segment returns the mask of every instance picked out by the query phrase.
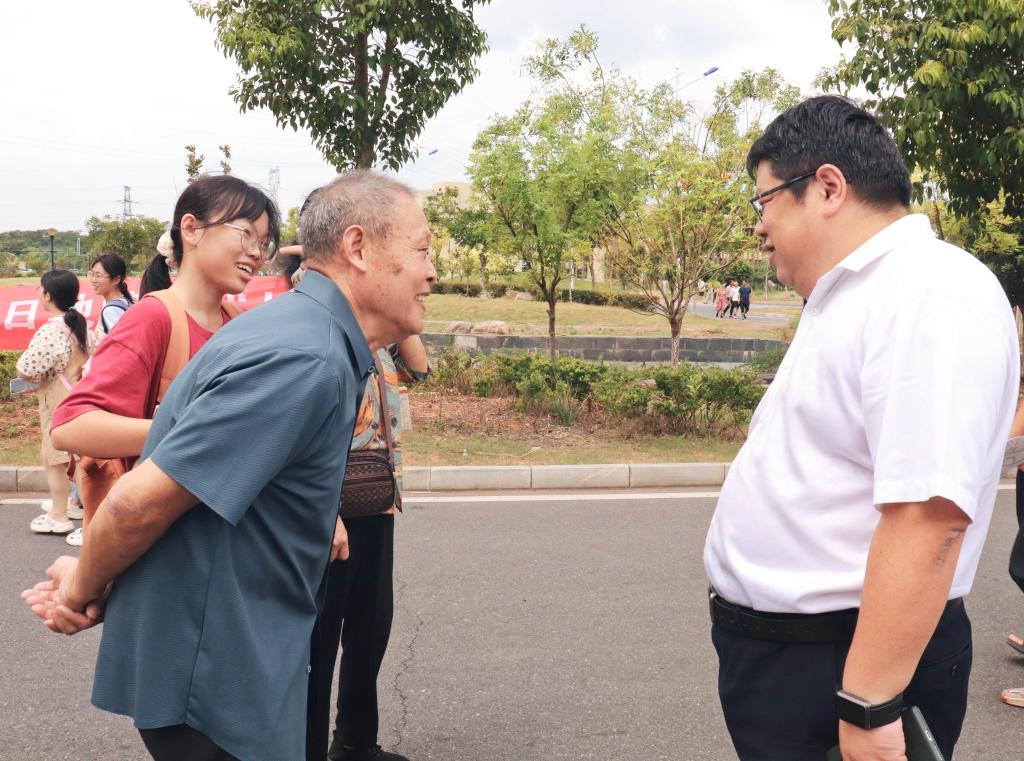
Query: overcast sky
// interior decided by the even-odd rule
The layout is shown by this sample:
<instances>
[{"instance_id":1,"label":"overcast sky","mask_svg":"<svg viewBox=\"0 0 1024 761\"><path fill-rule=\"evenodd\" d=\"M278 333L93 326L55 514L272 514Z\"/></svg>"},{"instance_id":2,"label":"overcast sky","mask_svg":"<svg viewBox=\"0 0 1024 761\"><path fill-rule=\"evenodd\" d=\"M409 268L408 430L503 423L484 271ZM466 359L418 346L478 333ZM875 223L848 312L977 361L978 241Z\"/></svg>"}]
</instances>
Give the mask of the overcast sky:
<instances>
[{"instance_id":1,"label":"overcast sky","mask_svg":"<svg viewBox=\"0 0 1024 761\"><path fill-rule=\"evenodd\" d=\"M277 127L268 111L241 114L227 92L236 79L235 67L215 47L212 25L196 17L185 0L52 0L36 3L3 3L0 12L0 230L46 228L81 229L89 215L120 214L124 185L130 186L135 212L168 220L184 180L184 145L194 142L214 169L220 156L216 146L226 142L232 147L234 174L267 187L271 168L280 168L280 203L284 209L298 205L310 189L327 181L334 173L311 145L308 134ZM750 68L775 67L808 94L819 70L836 62L841 51L833 41L824 0L495 0L479 10L476 18L489 35L490 51L479 62L480 76L429 122L419 142L423 157L401 171L401 178L422 189L439 181L461 179L472 139L494 113L509 113L530 94L532 84L519 76L520 62L539 38L566 35L582 22L599 34L602 63L617 65L645 86L677 76L684 86L713 65L719 72L686 88L686 96L706 100L715 86Z\"/></svg>"}]
</instances>

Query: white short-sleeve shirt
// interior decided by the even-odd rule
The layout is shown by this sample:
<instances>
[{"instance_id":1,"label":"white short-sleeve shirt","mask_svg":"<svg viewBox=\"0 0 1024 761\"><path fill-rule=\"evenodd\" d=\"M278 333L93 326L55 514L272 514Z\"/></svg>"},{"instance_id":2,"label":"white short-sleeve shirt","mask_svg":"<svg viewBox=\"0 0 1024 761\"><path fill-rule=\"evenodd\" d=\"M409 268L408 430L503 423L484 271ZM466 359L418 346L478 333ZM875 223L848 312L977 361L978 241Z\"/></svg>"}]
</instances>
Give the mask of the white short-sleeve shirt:
<instances>
[{"instance_id":1,"label":"white short-sleeve shirt","mask_svg":"<svg viewBox=\"0 0 1024 761\"><path fill-rule=\"evenodd\" d=\"M704 562L711 585L727 600L765 612L813 613L859 607L869 546L884 503L921 502L938 495L956 503L970 518L950 595L960 597L971 589L996 496L1003 453L1017 398L1020 371L1016 329L1009 303L994 275L973 256L936 238L926 216L914 214L892 223L850 254L817 282L806 304L797 332L776 376L754 414L747 439L729 471L706 540Z\"/></svg>"}]
</instances>

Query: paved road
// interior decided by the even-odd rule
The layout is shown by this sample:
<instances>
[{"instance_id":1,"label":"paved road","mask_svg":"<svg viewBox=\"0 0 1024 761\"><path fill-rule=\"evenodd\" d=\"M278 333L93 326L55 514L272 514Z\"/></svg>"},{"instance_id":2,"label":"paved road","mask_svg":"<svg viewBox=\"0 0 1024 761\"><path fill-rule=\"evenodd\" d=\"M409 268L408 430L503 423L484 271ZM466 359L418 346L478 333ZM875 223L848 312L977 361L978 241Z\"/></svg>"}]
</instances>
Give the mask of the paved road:
<instances>
[{"instance_id":1,"label":"paved road","mask_svg":"<svg viewBox=\"0 0 1024 761\"><path fill-rule=\"evenodd\" d=\"M730 761L733 757L715 695L715 658L709 642L700 554L714 499L699 496L660 498L649 495L534 501L412 501L399 521L395 631L381 680L382 742L420 761ZM56 538L31 536L26 529L32 507L0 506L0 630L3 680L0 695L0 760L145 759L128 720L91 709L88 698L97 632L66 639L40 630L16 596L65 545ZM1024 710L1005 707L997 700L1000 688L1024 682L1024 663L1002 643L1008 630L1024 628L1024 601L1003 570L1014 530L1010 492L1003 492L975 591L969 603L976 633L976 657L968 720L957 758L966 761L1019 761L1024 747Z\"/></svg>"},{"instance_id":2,"label":"paved road","mask_svg":"<svg viewBox=\"0 0 1024 761\"><path fill-rule=\"evenodd\" d=\"M759 302L755 299L752 303L748 316L748 320L757 323L777 325L787 325L799 312L800 303ZM691 304L690 312L702 317L715 318L715 305L696 301ZM739 315L738 309L735 314ZM727 317L723 319L733 319Z\"/></svg>"}]
</instances>

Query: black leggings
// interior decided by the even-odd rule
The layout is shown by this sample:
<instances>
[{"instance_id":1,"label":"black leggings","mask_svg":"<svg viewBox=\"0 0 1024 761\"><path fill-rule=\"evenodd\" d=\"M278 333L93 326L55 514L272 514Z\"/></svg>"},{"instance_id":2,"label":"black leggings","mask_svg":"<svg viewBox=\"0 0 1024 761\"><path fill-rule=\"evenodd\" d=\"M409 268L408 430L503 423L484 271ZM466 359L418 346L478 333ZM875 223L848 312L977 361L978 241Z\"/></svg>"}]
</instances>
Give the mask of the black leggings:
<instances>
[{"instance_id":1,"label":"black leggings","mask_svg":"<svg viewBox=\"0 0 1024 761\"><path fill-rule=\"evenodd\" d=\"M235 757L223 750L204 734L186 725L182 724L153 729L140 729L139 731L147 750L155 761L240 761Z\"/></svg>"},{"instance_id":2,"label":"black leggings","mask_svg":"<svg viewBox=\"0 0 1024 761\"><path fill-rule=\"evenodd\" d=\"M393 614L393 576L394 514L345 519L350 549L349 560L330 563L324 607L317 619L312 638L307 715L307 760L316 761L337 757L343 747L366 749L376 746L378 729L377 679L390 636ZM332 684L339 643L342 647L336 720L334 724L334 736L329 748Z\"/></svg>"}]
</instances>

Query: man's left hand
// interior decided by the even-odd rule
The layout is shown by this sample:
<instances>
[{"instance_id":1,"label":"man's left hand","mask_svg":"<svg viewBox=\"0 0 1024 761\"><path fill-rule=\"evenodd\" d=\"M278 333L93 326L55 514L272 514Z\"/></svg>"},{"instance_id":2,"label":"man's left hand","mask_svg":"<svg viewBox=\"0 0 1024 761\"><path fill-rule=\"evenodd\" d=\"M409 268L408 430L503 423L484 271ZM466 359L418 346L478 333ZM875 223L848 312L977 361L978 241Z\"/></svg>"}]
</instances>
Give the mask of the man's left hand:
<instances>
[{"instance_id":1,"label":"man's left hand","mask_svg":"<svg viewBox=\"0 0 1024 761\"><path fill-rule=\"evenodd\" d=\"M40 582L30 589L23 592L21 596L37 616L43 620L45 626L52 631L71 635L96 625L101 621L107 593L97 600L79 599L75 591L75 576L79 559L69 556L61 556L47 569L48 581Z\"/></svg>"},{"instance_id":2,"label":"man's left hand","mask_svg":"<svg viewBox=\"0 0 1024 761\"><path fill-rule=\"evenodd\" d=\"M839 733L840 745L843 761L907 761L905 753L905 743L901 719L891 723L871 730L860 728L843 721L839 721Z\"/></svg>"}]
</instances>

